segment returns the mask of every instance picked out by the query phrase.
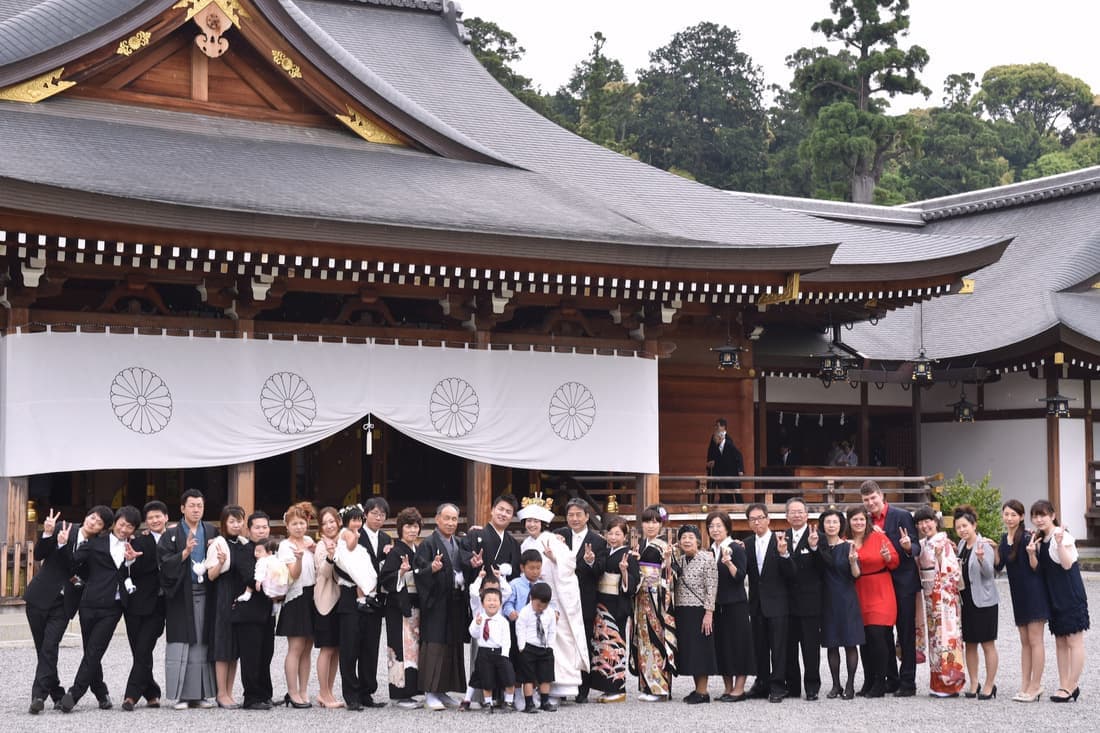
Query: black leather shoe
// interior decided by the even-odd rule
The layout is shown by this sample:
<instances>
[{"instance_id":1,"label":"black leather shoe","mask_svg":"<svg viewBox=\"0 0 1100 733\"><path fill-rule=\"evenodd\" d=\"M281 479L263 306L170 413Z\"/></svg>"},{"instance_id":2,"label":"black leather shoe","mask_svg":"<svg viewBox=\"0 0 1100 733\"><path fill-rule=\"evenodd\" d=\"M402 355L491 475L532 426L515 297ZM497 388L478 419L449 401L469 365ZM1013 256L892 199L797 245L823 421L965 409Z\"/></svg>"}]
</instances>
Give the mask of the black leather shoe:
<instances>
[{"instance_id":1,"label":"black leather shoe","mask_svg":"<svg viewBox=\"0 0 1100 733\"><path fill-rule=\"evenodd\" d=\"M808 692L805 699L808 701L816 701L819 699L817 693Z\"/></svg>"},{"instance_id":2,"label":"black leather shoe","mask_svg":"<svg viewBox=\"0 0 1100 733\"><path fill-rule=\"evenodd\" d=\"M912 687L902 687L893 693L894 697L912 697L916 695L916 689Z\"/></svg>"},{"instance_id":3,"label":"black leather shoe","mask_svg":"<svg viewBox=\"0 0 1100 733\"><path fill-rule=\"evenodd\" d=\"M899 683L895 681L887 681L885 687L885 693L892 694L898 691L901 687Z\"/></svg>"},{"instance_id":4,"label":"black leather shoe","mask_svg":"<svg viewBox=\"0 0 1100 733\"><path fill-rule=\"evenodd\" d=\"M113 702L109 696L105 696L98 700L98 705L101 710L108 710L113 708Z\"/></svg>"},{"instance_id":5,"label":"black leather shoe","mask_svg":"<svg viewBox=\"0 0 1100 733\"><path fill-rule=\"evenodd\" d=\"M38 698L33 698L29 708L29 714L36 715L40 713L44 710L45 704L44 699Z\"/></svg>"},{"instance_id":6,"label":"black leather shoe","mask_svg":"<svg viewBox=\"0 0 1100 733\"><path fill-rule=\"evenodd\" d=\"M781 703L785 697L785 695L781 693L777 694L769 694L768 699L769 703Z\"/></svg>"},{"instance_id":7,"label":"black leather shoe","mask_svg":"<svg viewBox=\"0 0 1100 733\"><path fill-rule=\"evenodd\" d=\"M588 692L586 691L579 694L575 698L575 703L580 704L585 704L589 702L588 696Z\"/></svg>"},{"instance_id":8,"label":"black leather shoe","mask_svg":"<svg viewBox=\"0 0 1100 733\"><path fill-rule=\"evenodd\" d=\"M350 701L346 703L346 710L356 712L363 710L362 705L357 702Z\"/></svg>"},{"instance_id":9,"label":"black leather shoe","mask_svg":"<svg viewBox=\"0 0 1100 733\"><path fill-rule=\"evenodd\" d=\"M367 696L363 701L362 699L361 704L364 709L381 708L386 707L386 703L378 701L379 702L374 701L371 696Z\"/></svg>"},{"instance_id":10,"label":"black leather shoe","mask_svg":"<svg viewBox=\"0 0 1100 733\"><path fill-rule=\"evenodd\" d=\"M523 713L528 714L535 714L539 712L538 708L532 705L524 708Z\"/></svg>"},{"instance_id":11,"label":"black leather shoe","mask_svg":"<svg viewBox=\"0 0 1100 733\"><path fill-rule=\"evenodd\" d=\"M748 697L755 699L761 699L769 697L769 693L766 687L758 687L754 685L747 692Z\"/></svg>"},{"instance_id":12,"label":"black leather shoe","mask_svg":"<svg viewBox=\"0 0 1100 733\"><path fill-rule=\"evenodd\" d=\"M255 701L247 704L243 706L243 709L248 710L271 710L272 706L269 702L261 701Z\"/></svg>"},{"instance_id":13,"label":"black leather shoe","mask_svg":"<svg viewBox=\"0 0 1100 733\"><path fill-rule=\"evenodd\" d=\"M60 708L63 713L71 713L75 706L75 701L72 695L67 692L62 698L59 703Z\"/></svg>"},{"instance_id":14,"label":"black leather shoe","mask_svg":"<svg viewBox=\"0 0 1100 733\"><path fill-rule=\"evenodd\" d=\"M120 706L122 711L130 712L134 711L135 707L135 702L129 698L125 698Z\"/></svg>"}]
</instances>

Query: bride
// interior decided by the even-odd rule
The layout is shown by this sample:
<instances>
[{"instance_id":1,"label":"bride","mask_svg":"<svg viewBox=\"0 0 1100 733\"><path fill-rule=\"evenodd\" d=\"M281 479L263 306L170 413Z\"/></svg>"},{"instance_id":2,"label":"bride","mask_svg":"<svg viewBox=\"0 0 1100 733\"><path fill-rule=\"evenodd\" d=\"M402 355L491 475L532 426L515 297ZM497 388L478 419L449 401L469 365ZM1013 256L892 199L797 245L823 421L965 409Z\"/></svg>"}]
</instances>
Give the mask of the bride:
<instances>
[{"instance_id":1,"label":"bride","mask_svg":"<svg viewBox=\"0 0 1100 733\"><path fill-rule=\"evenodd\" d=\"M578 582L575 572L576 558L562 537L548 531L554 516L550 508L553 499L537 496L523 498L523 506L516 518L522 519L529 536L522 543L521 550L536 549L543 557L541 581L548 583L553 591L551 606L559 615L553 647L555 666L555 681L550 692L555 698L577 696L583 673L589 671L588 635L584 626Z\"/></svg>"}]
</instances>

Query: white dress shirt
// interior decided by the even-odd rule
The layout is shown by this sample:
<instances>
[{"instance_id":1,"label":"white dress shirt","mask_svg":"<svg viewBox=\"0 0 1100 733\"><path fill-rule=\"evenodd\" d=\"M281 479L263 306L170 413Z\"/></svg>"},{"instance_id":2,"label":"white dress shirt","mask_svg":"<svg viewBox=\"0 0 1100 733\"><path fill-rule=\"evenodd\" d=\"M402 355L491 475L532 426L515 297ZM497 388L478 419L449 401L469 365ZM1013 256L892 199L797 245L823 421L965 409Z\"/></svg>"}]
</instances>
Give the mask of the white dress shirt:
<instances>
[{"instance_id":1,"label":"white dress shirt","mask_svg":"<svg viewBox=\"0 0 1100 733\"><path fill-rule=\"evenodd\" d=\"M478 648L500 648L502 656L509 656L511 648L511 638L510 623L499 610L494 616L481 615L481 623L478 623L476 615L469 627L469 632L471 637L475 642ZM489 637L487 641L484 637L484 628L487 623L489 627Z\"/></svg>"},{"instance_id":2,"label":"white dress shirt","mask_svg":"<svg viewBox=\"0 0 1100 733\"><path fill-rule=\"evenodd\" d=\"M556 632L556 615L554 610L549 607L540 614L536 613L532 604L528 603L520 611L515 623L517 643L517 648L522 651L526 645L552 647ZM537 618L541 618L545 639L545 645L540 644L537 632Z\"/></svg>"},{"instance_id":3,"label":"white dress shirt","mask_svg":"<svg viewBox=\"0 0 1100 733\"><path fill-rule=\"evenodd\" d=\"M766 554L772 535L771 529L764 534L755 538L755 546L756 560L758 568L758 572L762 574L762 570Z\"/></svg>"}]
</instances>

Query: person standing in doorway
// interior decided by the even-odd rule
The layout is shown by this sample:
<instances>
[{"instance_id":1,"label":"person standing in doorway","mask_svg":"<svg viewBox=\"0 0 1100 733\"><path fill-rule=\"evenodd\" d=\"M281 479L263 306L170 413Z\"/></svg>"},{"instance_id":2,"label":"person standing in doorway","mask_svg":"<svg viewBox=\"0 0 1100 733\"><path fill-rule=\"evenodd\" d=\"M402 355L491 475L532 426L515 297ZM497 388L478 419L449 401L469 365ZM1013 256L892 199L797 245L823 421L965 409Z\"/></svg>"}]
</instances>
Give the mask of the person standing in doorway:
<instances>
[{"instance_id":1,"label":"person standing in doorway","mask_svg":"<svg viewBox=\"0 0 1100 733\"><path fill-rule=\"evenodd\" d=\"M708 444L706 463L706 473L711 476L744 476L744 467L743 456L727 434L727 422L725 418L719 418L715 421L712 437ZM740 481L724 481L712 482L711 487L721 492L731 492L733 493L718 493L717 501L728 503L739 503L743 500L740 492Z\"/></svg>"}]
</instances>

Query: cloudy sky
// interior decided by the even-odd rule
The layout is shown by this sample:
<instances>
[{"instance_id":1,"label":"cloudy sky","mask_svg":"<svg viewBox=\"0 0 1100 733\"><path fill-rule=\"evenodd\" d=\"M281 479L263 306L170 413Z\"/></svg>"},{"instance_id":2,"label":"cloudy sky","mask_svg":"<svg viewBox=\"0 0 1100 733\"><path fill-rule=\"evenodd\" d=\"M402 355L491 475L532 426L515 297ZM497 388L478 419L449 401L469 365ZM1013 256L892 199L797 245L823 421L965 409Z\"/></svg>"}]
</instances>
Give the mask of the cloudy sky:
<instances>
[{"instance_id":1,"label":"cloudy sky","mask_svg":"<svg viewBox=\"0 0 1100 733\"><path fill-rule=\"evenodd\" d=\"M517 70L533 79L544 91L553 91L568 80L573 67L590 51L592 33L599 30L608 38L604 53L622 61L633 79L635 70L648 64L648 52L663 45L679 30L704 20L723 24L741 32L741 47L763 71L766 82L786 85L791 77L783 59L799 47L821 45L825 37L809 30L813 22L829 16L829 0L524 0L463 0L464 16L490 19L516 36L527 51ZM934 93L927 103L918 95L893 102L895 111L940 103L946 75L969 71L980 77L985 70L999 64L1045 62L1084 81L1100 95L1100 66L1094 52L1097 43L1096 26L1090 19L1095 0L910 0L911 35L901 45L920 44L932 57L921 78Z\"/></svg>"}]
</instances>

